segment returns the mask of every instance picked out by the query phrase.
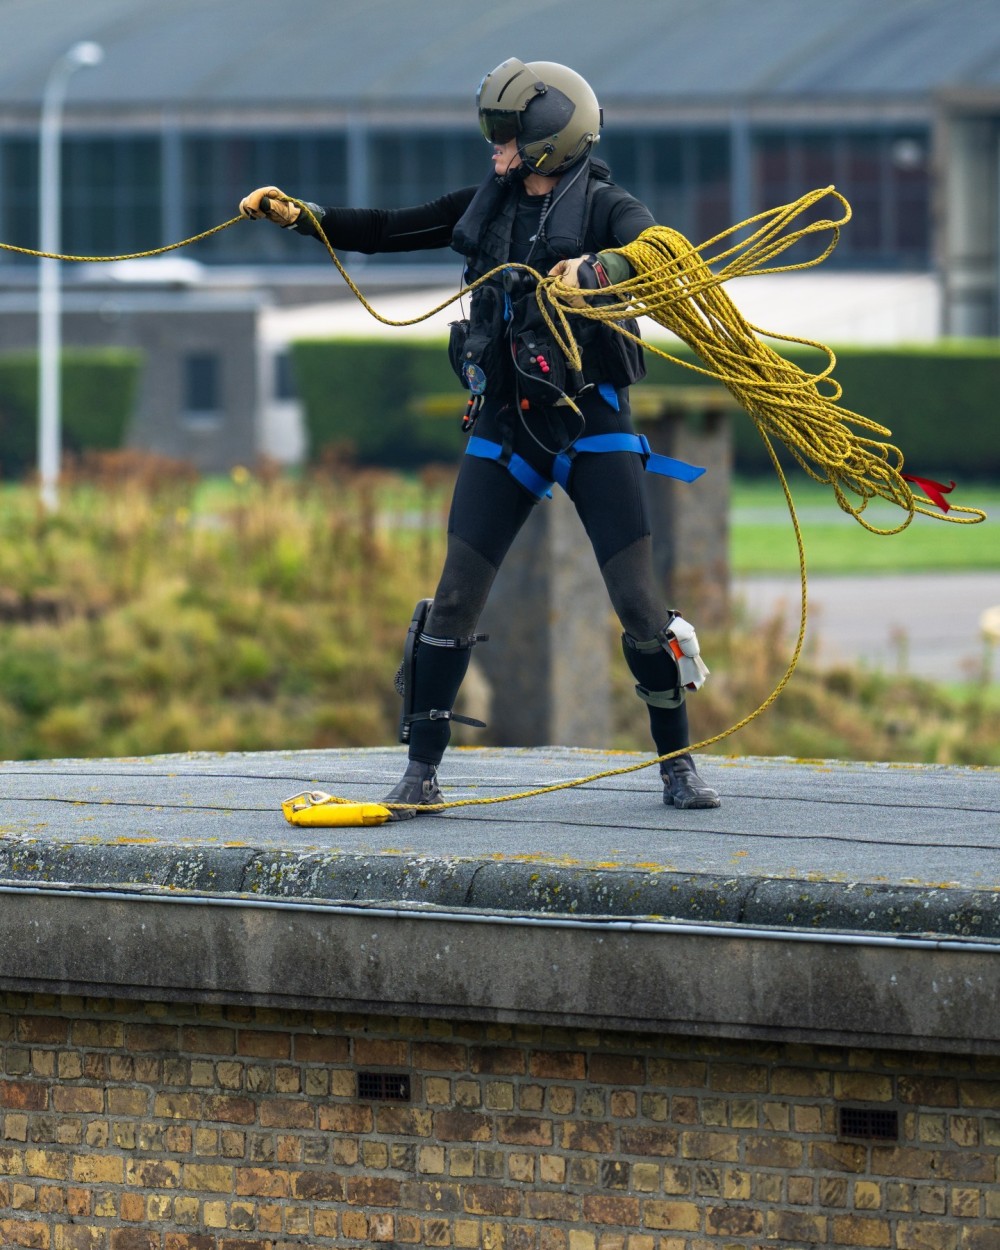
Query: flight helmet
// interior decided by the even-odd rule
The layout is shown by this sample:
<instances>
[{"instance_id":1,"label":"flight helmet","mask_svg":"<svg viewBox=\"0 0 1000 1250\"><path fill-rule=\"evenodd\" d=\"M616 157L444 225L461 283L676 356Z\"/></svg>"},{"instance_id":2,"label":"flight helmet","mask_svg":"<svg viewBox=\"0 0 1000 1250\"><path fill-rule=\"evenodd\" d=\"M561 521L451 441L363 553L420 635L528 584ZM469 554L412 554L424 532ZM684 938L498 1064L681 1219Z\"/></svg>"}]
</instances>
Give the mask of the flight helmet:
<instances>
[{"instance_id":1,"label":"flight helmet","mask_svg":"<svg viewBox=\"0 0 1000 1250\"><path fill-rule=\"evenodd\" d=\"M476 96L481 130L489 142L502 144L516 138L521 162L530 173L559 175L588 155L598 141L603 118L596 96L589 84L576 72L560 64L542 61L526 63L510 57L483 78Z\"/></svg>"}]
</instances>

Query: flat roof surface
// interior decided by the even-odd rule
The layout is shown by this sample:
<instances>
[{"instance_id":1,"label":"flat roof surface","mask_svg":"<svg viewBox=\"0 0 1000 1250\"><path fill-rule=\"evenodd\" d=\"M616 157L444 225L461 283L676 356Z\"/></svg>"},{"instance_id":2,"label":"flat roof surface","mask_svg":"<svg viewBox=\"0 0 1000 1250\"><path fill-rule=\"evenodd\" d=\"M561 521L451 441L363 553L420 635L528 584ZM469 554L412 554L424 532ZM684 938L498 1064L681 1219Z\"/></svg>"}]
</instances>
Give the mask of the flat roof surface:
<instances>
[{"instance_id":1,"label":"flat roof surface","mask_svg":"<svg viewBox=\"0 0 1000 1250\"><path fill-rule=\"evenodd\" d=\"M663 806L656 768L631 769L580 786L505 802L459 806L437 815L367 827L302 828L285 821L280 802L293 794L316 789L354 801L377 802L394 784L406 762L402 747L372 749L169 755L133 759L57 760L0 763L0 881L101 889L134 886L164 890L552 914L667 917L698 922L997 938L1000 932L1000 769L737 757L700 756L699 771L724 797L719 810L679 811ZM446 800L490 799L642 764L649 756L555 747L523 749L453 749L440 772Z\"/></svg>"}]
</instances>

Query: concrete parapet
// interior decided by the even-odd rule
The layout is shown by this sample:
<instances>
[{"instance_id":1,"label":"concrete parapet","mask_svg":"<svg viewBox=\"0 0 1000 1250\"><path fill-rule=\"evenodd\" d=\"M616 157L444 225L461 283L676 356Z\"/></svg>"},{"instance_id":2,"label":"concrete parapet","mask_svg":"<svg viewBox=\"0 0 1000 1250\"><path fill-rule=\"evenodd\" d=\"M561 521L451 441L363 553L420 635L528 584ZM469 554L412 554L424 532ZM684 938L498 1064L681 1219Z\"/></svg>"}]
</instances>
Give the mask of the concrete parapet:
<instances>
[{"instance_id":1,"label":"concrete parapet","mask_svg":"<svg viewBox=\"0 0 1000 1250\"><path fill-rule=\"evenodd\" d=\"M874 1044L945 1051L992 1051L1000 1047L1000 965L996 944L963 943L722 924L692 925L657 919L618 921L602 916L544 915L407 905L339 904L262 897L22 887L2 887L0 989L174 1002L231 1002L273 1007L455 1018L862 1046Z\"/></svg>"},{"instance_id":2,"label":"concrete parapet","mask_svg":"<svg viewBox=\"0 0 1000 1250\"><path fill-rule=\"evenodd\" d=\"M241 1001L330 1009L452 1013L555 1023L591 1019L607 1026L858 1043L876 1036L915 1046L1000 1045L1000 887L982 854L1000 831L996 771L702 759L702 774L724 794L720 810L682 813L662 806L658 777L633 757L551 749L454 752L442 776L446 799L474 803L410 822L363 828L298 828L285 823L278 804L290 793L322 787L347 799L381 792L403 757L399 750L176 757L130 761L52 761L0 765L5 795L0 805L0 988L219 1001L236 993ZM601 780L511 802L504 796L600 773Z\"/></svg>"}]
</instances>

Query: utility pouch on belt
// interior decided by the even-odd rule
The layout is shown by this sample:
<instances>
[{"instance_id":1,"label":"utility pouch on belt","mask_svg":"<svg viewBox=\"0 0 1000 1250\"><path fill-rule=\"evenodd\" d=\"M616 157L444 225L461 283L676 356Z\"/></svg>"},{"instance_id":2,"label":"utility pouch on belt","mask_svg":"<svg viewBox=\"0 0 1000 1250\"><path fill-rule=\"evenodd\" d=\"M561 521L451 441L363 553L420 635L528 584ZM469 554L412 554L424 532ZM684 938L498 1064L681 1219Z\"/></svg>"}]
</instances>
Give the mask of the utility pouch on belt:
<instances>
[{"instance_id":1,"label":"utility pouch on belt","mask_svg":"<svg viewBox=\"0 0 1000 1250\"><path fill-rule=\"evenodd\" d=\"M464 377L462 369L467 340L470 328L470 322L468 318L450 322L448 354L450 364L457 376L464 381Z\"/></svg>"},{"instance_id":2,"label":"utility pouch on belt","mask_svg":"<svg viewBox=\"0 0 1000 1250\"><path fill-rule=\"evenodd\" d=\"M641 344L620 333L610 325L597 321L579 318L572 325L578 344L585 349L584 372L587 382L606 382L616 389L623 389L641 380L646 372ZM609 285L609 278L602 262L596 254L590 254L578 268L577 275L580 287L587 290L599 290ZM596 308L612 306L621 302L613 294L594 296L587 301L590 306ZM639 328L636 320L631 318L620 322L621 327L638 338Z\"/></svg>"},{"instance_id":3,"label":"utility pouch on belt","mask_svg":"<svg viewBox=\"0 0 1000 1250\"><path fill-rule=\"evenodd\" d=\"M600 323L595 350L600 362L599 369L601 376L599 380L609 382L616 390L628 387L641 380L646 374L643 351L641 345L606 325ZM636 319L626 319L620 323L622 328L638 336L639 328ZM587 373L592 372L588 364Z\"/></svg>"},{"instance_id":4,"label":"utility pouch on belt","mask_svg":"<svg viewBox=\"0 0 1000 1250\"><path fill-rule=\"evenodd\" d=\"M472 318L451 323L448 352L451 365L463 386L474 394L483 395L491 381L496 387L503 364L502 359L503 295L499 290L487 284L474 293Z\"/></svg>"},{"instance_id":5,"label":"utility pouch on belt","mask_svg":"<svg viewBox=\"0 0 1000 1250\"><path fill-rule=\"evenodd\" d=\"M565 356L549 337L529 328L517 334L514 341L514 353L516 365L518 392L525 398L534 403L553 405L566 390L567 370Z\"/></svg>"},{"instance_id":6,"label":"utility pouch on belt","mask_svg":"<svg viewBox=\"0 0 1000 1250\"><path fill-rule=\"evenodd\" d=\"M567 382L567 364L563 352L556 344L533 295L523 295L514 305L512 347L518 392L524 399L540 405L552 405L565 393Z\"/></svg>"}]
</instances>

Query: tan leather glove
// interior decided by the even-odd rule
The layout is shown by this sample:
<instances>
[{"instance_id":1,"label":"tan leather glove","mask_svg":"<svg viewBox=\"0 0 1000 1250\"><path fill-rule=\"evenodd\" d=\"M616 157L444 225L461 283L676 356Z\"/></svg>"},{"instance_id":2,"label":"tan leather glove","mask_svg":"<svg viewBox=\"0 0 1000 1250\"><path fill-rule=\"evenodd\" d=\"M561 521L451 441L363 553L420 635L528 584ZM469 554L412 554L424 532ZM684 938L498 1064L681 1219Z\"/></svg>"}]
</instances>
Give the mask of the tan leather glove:
<instances>
[{"instance_id":1,"label":"tan leather glove","mask_svg":"<svg viewBox=\"0 0 1000 1250\"><path fill-rule=\"evenodd\" d=\"M567 287L590 290L599 290L612 284L601 254L592 254L558 261L549 272L549 276L557 277L562 284ZM567 297L567 304L572 307L584 307L589 301L579 297Z\"/></svg>"},{"instance_id":2,"label":"tan leather glove","mask_svg":"<svg viewBox=\"0 0 1000 1250\"><path fill-rule=\"evenodd\" d=\"M588 259L584 257L576 257L578 258L559 260L550 270L548 276L558 278L562 284L568 287L580 288L583 284L580 280L579 268ZM586 305L586 301L581 297L569 297L567 303L573 307L582 307Z\"/></svg>"},{"instance_id":3,"label":"tan leather glove","mask_svg":"<svg viewBox=\"0 0 1000 1250\"><path fill-rule=\"evenodd\" d=\"M242 215L253 219L266 218L274 223L287 228L295 224L299 217L301 211L298 205L290 202L284 192L272 185L255 189L240 201L239 210Z\"/></svg>"}]
</instances>

